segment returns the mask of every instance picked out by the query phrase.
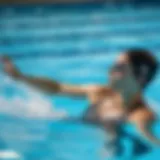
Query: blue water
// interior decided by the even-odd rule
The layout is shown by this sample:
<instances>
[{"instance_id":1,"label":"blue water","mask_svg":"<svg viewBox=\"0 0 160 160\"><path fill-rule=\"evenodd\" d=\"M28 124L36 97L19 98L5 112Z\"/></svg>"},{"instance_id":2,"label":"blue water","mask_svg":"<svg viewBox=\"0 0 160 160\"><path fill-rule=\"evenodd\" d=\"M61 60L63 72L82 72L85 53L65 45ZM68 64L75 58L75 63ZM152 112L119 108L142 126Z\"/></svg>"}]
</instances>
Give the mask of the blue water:
<instances>
[{"instance_id":1,"label":"blue water","mask_svg":"<svg viewBox=\"0 0 160 160\"><path fill-rule=\"evenodd\" d=\"M24 9L8 7L6 8L1 8L0 17L1 15L0 26L1 31L0 38L0 50L6 54L22 56L18 59L14 59L14 62L20 69L25 74L49 77L64 83L79 84L106 84L108 81L108 71L118 55L124 50L130 47L139 46L150 49L160 61L159 50L159 24L160 12L158 7L153 9L147 6L142 8L128 8L128 6L120 10L101 7L82 8L81 12L77 9L54 10L54 8L40 7L35 7ZM87 99L50 95L46 95L21 82L17 82L11 79L1 71L0 73L1 82L0 87L0 124L1 128L0 133L0 150L13 150L19 155L21 160L79 160L83 159L92 160L108 159L102 156L102 149L104 145L105 135L103 131L93 126L57 121L62 117L66 115L81 116L89 104ZM122 142L125 150L122 156L111 158L118 160L129 160L127 159L138 160L145 159L147 160L158 159L160 148L151 144L142 137L133 126L125 126L126 131L139 137L153 149L149 152L140 156L136 156L133 152L132 142L128 139L123 139ZM153 111L160 115L159 104L160 100L159 96L160 92L159 87L160 82L159 79L160 73L159 71L154 81L145 92L145 96ZM160 137L160 128L157 123L154 130L155 134Z\"/></svg>"}]
</instances>

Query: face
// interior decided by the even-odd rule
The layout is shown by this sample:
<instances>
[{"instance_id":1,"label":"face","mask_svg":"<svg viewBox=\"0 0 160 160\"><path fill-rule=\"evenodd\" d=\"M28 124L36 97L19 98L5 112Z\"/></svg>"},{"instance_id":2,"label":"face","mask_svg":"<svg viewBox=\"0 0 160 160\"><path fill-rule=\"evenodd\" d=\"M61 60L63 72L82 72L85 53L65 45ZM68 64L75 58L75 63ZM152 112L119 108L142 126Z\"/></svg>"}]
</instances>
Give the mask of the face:
<instances>
[{"instance_id":1,"label":"face","mask_svg":"<svg viewBox=\"0 0 160 160\"><path fill-rule=\"evenodd\" d=\"M116 80L121 79L125 76L126 76L127 72L127 69L129 65L129 60L127 55L125 54L120 55L117 59L116 62L116 63L111 70L110 75L110 80L112 81Z\"/></svg>"},{"instance_id":2,"label":"face","mask_svg":"<svg viewBox=\"0 0 160 160\"><path fill-rule=\"evenodd\" d=\"M129 61L129 59L127 55L126 54L119 56L116 62L112 68L110 74L110 84L112 88L113 89L117 91L122 94L122 95L124 99L125 103L129 103L128 102L132 96L135 96L140 90L139 82L138 84L137 81L133 73L131 65Z\"/></svg>"}]
</instances>

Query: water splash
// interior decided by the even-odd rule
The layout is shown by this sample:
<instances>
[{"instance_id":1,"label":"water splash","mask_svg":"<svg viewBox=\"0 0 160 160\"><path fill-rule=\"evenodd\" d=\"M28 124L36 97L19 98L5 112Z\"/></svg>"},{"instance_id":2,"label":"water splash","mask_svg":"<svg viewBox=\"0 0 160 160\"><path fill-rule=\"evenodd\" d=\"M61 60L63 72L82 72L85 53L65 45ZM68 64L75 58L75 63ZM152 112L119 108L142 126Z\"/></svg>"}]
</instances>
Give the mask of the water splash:
<instances>
[{"instance_id":1,"label":"water splash","mask_svg":"<svg viewBox=\"0 0 160 160\"><path fill-rule=\"evenodd\" d=\"M67 113L63 110L56 110L53 105L46 96L43 95L39 93L36 90L29 87L22 83L14 81L9 77L3 74L0 74L1 81L0 88L0 113L5 114L13 115L15 116L22 117L46 119L57 119L66 116Z\"/></svg>"}]
</instances>

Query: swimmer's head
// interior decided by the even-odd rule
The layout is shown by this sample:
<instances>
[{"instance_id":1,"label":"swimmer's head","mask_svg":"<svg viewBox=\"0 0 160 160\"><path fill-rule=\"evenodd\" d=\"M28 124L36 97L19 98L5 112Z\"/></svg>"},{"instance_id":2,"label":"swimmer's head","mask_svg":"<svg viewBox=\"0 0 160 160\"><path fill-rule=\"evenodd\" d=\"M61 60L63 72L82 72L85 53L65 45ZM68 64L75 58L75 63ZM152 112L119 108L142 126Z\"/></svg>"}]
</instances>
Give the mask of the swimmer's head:
<instances>
[{"instance_id":1,"label":"swimmer's head","mask_svg":"<svg viewBox=\"0 0 160 160\"><path fill-rule=\"evenodd\" d=\"M134 77L137 81L141 87L141 88L145 88L154 77L158 68L158 63L153 55L153 54L146 50L142 49L130 49L123 54L119 56L116 63L112 69L111 72L112 77L120 77L120 78L127 75L127 67L131 67L130 68Z\"/></svg>"}]
</instances>

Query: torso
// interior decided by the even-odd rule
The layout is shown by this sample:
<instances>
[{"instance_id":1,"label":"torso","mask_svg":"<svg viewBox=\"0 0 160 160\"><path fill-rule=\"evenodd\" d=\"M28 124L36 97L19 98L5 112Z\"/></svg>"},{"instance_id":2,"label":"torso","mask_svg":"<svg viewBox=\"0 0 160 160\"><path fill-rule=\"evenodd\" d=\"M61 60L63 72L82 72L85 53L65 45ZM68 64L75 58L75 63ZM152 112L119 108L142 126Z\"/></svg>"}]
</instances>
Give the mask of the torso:
<instances>
[{"instance_id":1,"label":"torso","mask_svg":"<svg viewBox=\"0 0 160 160\"><path fill-rule=\"evenodd\" d=\"M91 104L91 105L87 111L87 114L92 116L92 114L94 118L99 120L112 119L114 118L115 119L122 117L124 114L124 108L123 104L124 104L122 99L120 95L116 92L110 89L102 88L103 89L99 90L95 93L90 94L89 97Z\"/></svg>"},{"instance_id":2,"label":"torso","mask_svg":"<svg viewBox=\"0 0 160 160\"><path fill-rule=\"evenodd\" d=\"M109 89L104 87L99 90L96 91L98 92L94 92L88 96L91 103L91 105L88 110L89 112L91 111L97 119L114 118L123 118L127 113L129 114L138 108L145 105L143 105L143 101L140 93L134 94L130 102L128 102L128 106L124 106L127 104L124 101L123 96L121 96L121 94L117 92L112 89Z\"/></svg>"}]
</instances>

